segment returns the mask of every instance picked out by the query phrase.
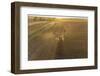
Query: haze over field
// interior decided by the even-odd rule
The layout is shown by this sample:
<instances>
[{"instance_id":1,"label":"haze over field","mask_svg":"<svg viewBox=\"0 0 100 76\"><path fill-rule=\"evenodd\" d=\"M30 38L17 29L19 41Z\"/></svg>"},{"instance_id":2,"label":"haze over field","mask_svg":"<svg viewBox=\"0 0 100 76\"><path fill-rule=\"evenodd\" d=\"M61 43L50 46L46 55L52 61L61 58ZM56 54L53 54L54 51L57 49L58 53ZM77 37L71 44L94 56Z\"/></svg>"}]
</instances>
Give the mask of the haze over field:
<instances>
[{"instance_id":1,"label":"haze over field","mask_svg":"<svg viewBox=\"0 0 100 76\"><path fill-rule=\"evenodd\" d=\"M87 56L87 35L88 27L87 29L88 25L88 19L83 17L84 18L77 18L73 17L69 18L65 17L67 18L55 17L50 17L29 15L28 18L28 59L31 60L42 60L59 59L69 59L82 58L86 58Z\"/></svg>"}]
</instances>

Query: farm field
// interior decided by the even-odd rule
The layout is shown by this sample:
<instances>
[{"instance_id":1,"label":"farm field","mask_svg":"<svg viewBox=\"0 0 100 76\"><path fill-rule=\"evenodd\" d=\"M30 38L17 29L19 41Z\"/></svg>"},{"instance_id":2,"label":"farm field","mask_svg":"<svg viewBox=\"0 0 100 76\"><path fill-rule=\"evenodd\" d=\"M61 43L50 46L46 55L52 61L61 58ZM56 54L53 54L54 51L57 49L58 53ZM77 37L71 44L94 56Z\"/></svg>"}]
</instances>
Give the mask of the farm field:
<instances>
[{"instance_id":1,"label":"farm field","mask_svg":"<svg viewBox=\"0 0 100 76\"><path fill-rule=\"evenodd\" d=\"M43 17L36 16L32 15L34 16L28 16L28 60L43 60L60 59L70 59L83 58L87 58L88 54L87 47L88 43L87 45L88 36L87 38L88 25L88 21L87 18L63 18L55 17L57 18L49 17L45 17L41 16Z\"/></svg>"}]
</instances>

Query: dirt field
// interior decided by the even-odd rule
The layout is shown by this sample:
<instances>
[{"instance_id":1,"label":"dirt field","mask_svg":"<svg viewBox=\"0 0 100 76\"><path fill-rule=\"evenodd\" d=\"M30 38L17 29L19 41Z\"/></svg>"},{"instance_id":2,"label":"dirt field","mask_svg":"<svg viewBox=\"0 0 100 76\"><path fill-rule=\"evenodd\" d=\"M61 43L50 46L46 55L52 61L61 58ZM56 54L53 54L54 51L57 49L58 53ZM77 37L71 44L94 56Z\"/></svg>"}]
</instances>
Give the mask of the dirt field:
<instances>
[{"instance_id":1,"label":"dirt field","mask_svg":"<svg viewBox=\"0 0 100 76\"><path fill-rule=\"evenodd\" d=\"M86 58L87 56L87 33L88 29L87 31L88 24L87 19L78 19L76 18L72 19L68 18L64 19L50 18L40 18L32 16L33 17L28 17L28 60L42 60L59 59L69 59L82 58Z\"/></svg>"}]
</instances>

